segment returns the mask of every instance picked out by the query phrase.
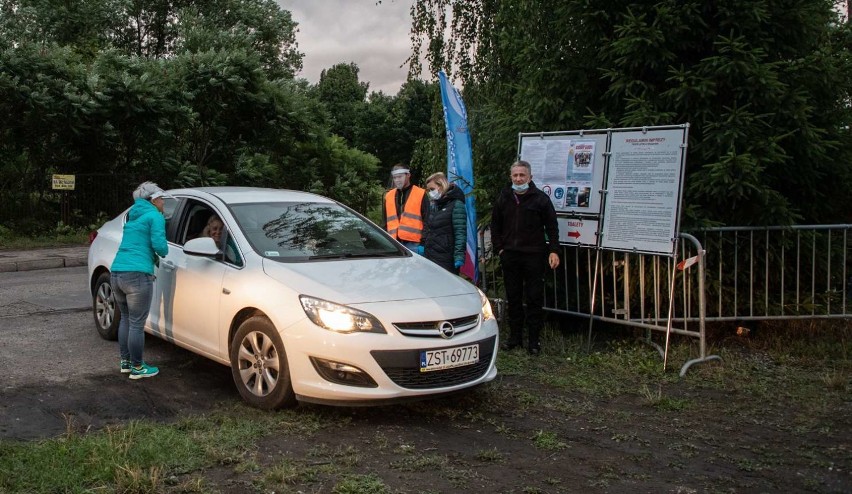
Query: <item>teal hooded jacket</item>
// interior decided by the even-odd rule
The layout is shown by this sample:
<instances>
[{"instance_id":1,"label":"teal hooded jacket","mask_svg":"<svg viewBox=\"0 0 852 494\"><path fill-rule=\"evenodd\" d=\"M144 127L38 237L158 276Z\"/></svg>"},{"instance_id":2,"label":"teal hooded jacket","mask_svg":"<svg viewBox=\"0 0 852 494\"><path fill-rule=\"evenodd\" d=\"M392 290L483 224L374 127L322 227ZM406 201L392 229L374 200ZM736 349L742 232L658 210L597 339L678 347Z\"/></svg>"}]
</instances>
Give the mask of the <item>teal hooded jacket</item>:
<instances>
[{"instance_id":1,"label":"teal hooded jacket","mask_svg":"<svg viewBox=\"0 0 852 494\"><path fill-rule=\"evenodd\" d=\"M168 245L165 230L165 218L155 206L147 199L136 199L128 214L128 220L124 226L122 241L111 267L111 272L141 272L153 275L157 256L164 257L168 254Z\"/></svg>"}]
</instances>

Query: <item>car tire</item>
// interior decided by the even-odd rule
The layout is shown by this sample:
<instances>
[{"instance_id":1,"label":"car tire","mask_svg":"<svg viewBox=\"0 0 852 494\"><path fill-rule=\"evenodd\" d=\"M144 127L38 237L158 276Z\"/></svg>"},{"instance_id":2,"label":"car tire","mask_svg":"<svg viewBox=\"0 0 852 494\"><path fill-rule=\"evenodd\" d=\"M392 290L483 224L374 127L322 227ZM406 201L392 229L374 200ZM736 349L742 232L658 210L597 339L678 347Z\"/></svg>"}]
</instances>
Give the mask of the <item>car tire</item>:
<instances>
[{"instance_id":1,"label":"car tire","mask_svg":"<svg viewBox=\"0 0 852 494\"><path fill-rule=\"evenodd\" d=\"M98 276L93 295L93 314L96 327L99 334L104 340L114 341L118 339L118 328L121 316L120 311L116 303L113 288L111 284L109 272L104 272Z\"/></svg>"},{"instance_id":2,"label":"car tire","mask_svg":"<svg viewBox=\"0 0 852 494\"><path fill-rule=\"evenodd\" d=\"M243 322L239 327L232 341L230 352L230 358L233 379L243 399L252 406L263 409L274 409L296 405L296 400L292 385L288 363L282 339L269 319L262 316L254 316Z\"/></svg>"}]
</instances>

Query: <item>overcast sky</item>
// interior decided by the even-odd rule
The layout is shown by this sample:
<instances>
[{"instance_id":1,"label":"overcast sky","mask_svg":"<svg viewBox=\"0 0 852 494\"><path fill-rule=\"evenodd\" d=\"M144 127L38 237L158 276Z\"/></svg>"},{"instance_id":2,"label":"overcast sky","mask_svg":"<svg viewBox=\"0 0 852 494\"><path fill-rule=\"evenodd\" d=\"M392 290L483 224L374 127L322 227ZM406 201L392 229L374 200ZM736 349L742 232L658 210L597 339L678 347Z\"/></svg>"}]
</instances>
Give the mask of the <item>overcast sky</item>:
<instances>
[{"instance_id":1,"label":"overcast sky","mask_svg":"<svg viewBox=\"0 0 852 494\"><path fill-rule=\"evenodd\" d=\"M407 76L407 65L401 69L410 53L409 31L411 22L409 10L413 0L342 0L276 0L282 8L291 12L294 20L299 24L296 36L300 51L304 54L302 71L296 77L303 77L313 83L318 82L321 71L339 63L355 62L360 69L359 78L362 82L369 82L369 91L381 91L394 96Z\"/></svg>"}]
</instances>

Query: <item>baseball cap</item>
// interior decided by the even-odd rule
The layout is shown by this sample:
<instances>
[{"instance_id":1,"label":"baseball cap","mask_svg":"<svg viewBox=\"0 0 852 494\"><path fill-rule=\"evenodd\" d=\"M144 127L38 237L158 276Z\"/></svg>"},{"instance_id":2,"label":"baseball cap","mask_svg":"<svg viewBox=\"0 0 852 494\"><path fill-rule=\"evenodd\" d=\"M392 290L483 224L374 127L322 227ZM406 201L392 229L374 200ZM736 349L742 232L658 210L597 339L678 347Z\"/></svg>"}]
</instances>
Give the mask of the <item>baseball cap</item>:
<instances>
[{"instance_id":1,"label":"baseball cap","mask_svg":"<svg viewBox=\"0 0 852 494\"><path fill-rule=\"evenodd\" d=\"M139 185L133 192L133 198L136 199L142 198L143 199L150 200L162 197L163 198L174 198L167 193L155 183L148 181Z\"/></svg>"},{"instance_id":2,"label":"baseball cap","mask_svg":"<svg viewBox=\"0 0 852 494\"><path fill-rule=\"evenodd\" d=\"M173 196L162 190L161 190L151 195L150 200L153 200L158 198L171 199L173 198Z\"/></svg>"}]
</instances>

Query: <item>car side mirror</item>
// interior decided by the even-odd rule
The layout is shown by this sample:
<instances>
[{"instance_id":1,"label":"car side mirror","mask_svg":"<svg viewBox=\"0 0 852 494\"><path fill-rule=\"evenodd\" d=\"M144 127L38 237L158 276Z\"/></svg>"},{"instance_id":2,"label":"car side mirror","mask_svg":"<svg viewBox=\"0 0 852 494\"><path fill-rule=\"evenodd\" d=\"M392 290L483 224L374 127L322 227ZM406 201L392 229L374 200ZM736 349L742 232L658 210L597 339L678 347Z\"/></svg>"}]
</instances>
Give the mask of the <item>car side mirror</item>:
<instances>
[{"instance_id":1,"label":"car side mirror","mask_svg":"<svg viewBox=\"0 0 852 494\"><path fill-rule=\"evenodd\" d=\"M222 253L221 252L214 239L210 237L200 237L188 241L183 245L183 250L186 254L209 257L214 257Z\"/></svg>"}]
</instances>

